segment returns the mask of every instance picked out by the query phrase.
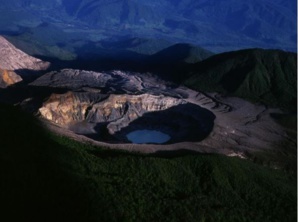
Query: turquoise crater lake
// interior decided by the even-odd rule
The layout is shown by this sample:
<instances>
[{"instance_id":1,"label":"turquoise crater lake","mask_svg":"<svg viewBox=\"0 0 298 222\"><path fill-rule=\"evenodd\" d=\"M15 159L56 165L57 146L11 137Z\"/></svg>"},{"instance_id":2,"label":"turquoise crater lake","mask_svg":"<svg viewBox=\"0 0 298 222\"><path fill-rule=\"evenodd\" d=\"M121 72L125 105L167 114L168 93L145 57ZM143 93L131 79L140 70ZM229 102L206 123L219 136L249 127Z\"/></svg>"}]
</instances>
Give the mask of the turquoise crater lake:
<instances>
[{"instance_id":1,"label":"turquoise crater lake","mask_svg":"<svg viewBox=\"0 0 298 222\"><path fill-rule=\"evenodd\" d=\"M130 142L138 144L153 143L161 144L166 142L170 140L171 138L170 136L166 134L159 131L153 130L135 130L137 131L133 131L127 134L127 138Z\"/></svg>"}]
</instances>

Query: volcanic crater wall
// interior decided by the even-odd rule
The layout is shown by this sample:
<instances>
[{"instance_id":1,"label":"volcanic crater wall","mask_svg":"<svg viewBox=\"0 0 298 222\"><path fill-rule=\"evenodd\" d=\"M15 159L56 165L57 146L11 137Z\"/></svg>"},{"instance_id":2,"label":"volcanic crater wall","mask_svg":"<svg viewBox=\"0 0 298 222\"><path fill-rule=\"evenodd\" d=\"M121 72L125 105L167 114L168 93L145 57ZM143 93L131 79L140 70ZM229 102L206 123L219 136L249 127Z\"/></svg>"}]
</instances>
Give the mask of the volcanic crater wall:
<instances>
[{"instance_id":1,"label":"volcanic crater wall","mask_svg":"<svg viewBox=\"0 0 298 222\"><path fill-rule=\"evenodd\" d=\"M39 110L41 115L45 118L54 122L62 126L69 127L77 123L86 122L94 124L98 135L104 131L108 131L109 135L116 140L124 142L128 142L126 138L126 134L134 130L141 129L153 129L162 131L170 135L172 139L171 142L177 142L187 140L197 141L201 140L211 132L213 125L213 121L215 117L211 112L196 105L187 103L185 100L161 95L142 94L140 95L130 95L126 94L118 95L113 94L107 95L97 93L83 92L70 92L63 94L52 94Z\"/></svg>"}]
</instances>

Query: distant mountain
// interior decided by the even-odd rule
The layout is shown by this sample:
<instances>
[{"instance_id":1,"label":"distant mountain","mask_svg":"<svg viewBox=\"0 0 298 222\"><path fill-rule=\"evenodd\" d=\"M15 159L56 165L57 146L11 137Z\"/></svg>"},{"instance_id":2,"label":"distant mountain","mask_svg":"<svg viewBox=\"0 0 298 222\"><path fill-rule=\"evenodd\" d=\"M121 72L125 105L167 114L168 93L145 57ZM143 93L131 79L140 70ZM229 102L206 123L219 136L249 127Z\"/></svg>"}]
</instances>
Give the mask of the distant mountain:
<instances>
[{"instance_id":1,"label":"distant mountain","mask_svg":"<svg viewBox=\"0 0 298 222\"><path fill-rule=\"evenodd\" d=\"M70 60L75 59L76 55L73 49L77 43L73 38L81 38L71 33L67 33L60 27L47 22L43 22L34 27L25 29L20 33L16 35L12 35L6 34L5 37L12 43L23 51L31 55L36 56L42 56L54 58L58 58L64 60ZM71 43L72 47L68 47L69 43Z\"/></svg>"},{"instance_id":2,"label":"distant mountain","mask_svg":"<svg viewBox=\"0 0 298 222\"><path fill-rule=\"evenodd\" d=\"M128 60L139 61L144 59L149 56L158 52L174 44L168 41L157 39L139 38L135 37L133 38L121 38L105 39L101 41L90 41L82 42L81 40L81 45L77 45L74 49L75 53L81 58L97 59L100 58L105 59L124 60Z\"/></svg>"},{"instance_id":3,"label":"distant mountain","mask_svg":"<svg viewBox=\"0 0 298 222\"><path fill-rule=\"evenodd\" d=\"M80 37L86 40L98 41L117 36L132 38L166 39L172 42L186 42L201 46L215 52L229 51L238 49L259 47L264 48L276 48L291 51L296 51L297 23L296 1L290 0L261 0L224 0L184 0L180 1L174 0L121 0L117 1L99 0L66 0L54 1L46 0L42 1L32 0L2 0L0 7L0 33L19 33L26 32L42 23L47 22L58 25L60 29L76 36L76 33L85 33ZM60 42L68 42L56 31L48 36L59 37Z\"/></svg>"},{"instance_id":4,"label":"distant mountain","mask_svg":"<svg viewBox=\"0 0 298 222\"><path fill-rule=\"evenodd\" d=\"M131 38L125 38L113 40L105 40L101 41L101 44L104 49L115 50L125 50L137 53L143 55L152 55L174 44L173 42L164 40L162 39L158 39L142 38L135 37Z\"/></svg>"},{"instance_id":5,"label":"distant mountain","mask_svg":"<svg viewBox=\"0 0 298 222\"><path fill-rule=\"evenodd\" d=\"M195 63L203 60L213 55L213 53L200 47L189 44L183 44L179 43L181 44L176 44L169 47L158 52L150 57L151 62L164 63L170 63L173 65L177 63Z\"/></svg>"},{"instance_id":6,"label":"distant mountain","mask_svg":"<svg viewBox=\"0 0 298 222\"><path fill-rule=\"evenodd\" d=\"M198 46L193 45L189 44L185 44L179 43L181 44L175 44L160 51L144 59L142 63L140 71L148 71L156 73L160 77L172 81L180 83L181 81L185 79L185 75L189 72L190 65L201 61L213 55L213 53L209 51Z\"/></svg>"},{"instance_id":7,"label":"distant mountain","mask_svg":"<svg viewBox=\"0 0 298 222\"><path fill-rule=\"evenodd\" d=\"M257 102L261 102L271 106L277 106L294 111L296 110L297 90L297 54L276 50L251 49L219 54L211 57L201 62L194 65L190 73L191 77L185 81L186 85L194 89L205 91L215 91L251 100Z\"/></svg>"},{"instance_id":8,"label":"distant mountain","mask_svg":"<svg viewBox=\"0 0 298 222\"><path fill-rule=\"evenodd\" d=\"M85 38L84 33L70 33L63 30L59 26L44 22L34 28L31 28L21 34L15 35L14 36L6 35L7 39L19 48L31 55L49 57L54 58L58 58L62 60L72 60L78 57L86 59L111 58L116 59L120 59L124 57L128 59L138 60L143 56L154 54L174 44L173 42L160 39L141 38L135 37L119 37L109 38L98 41L89 40Z\"/></svg>"}]
</instances>

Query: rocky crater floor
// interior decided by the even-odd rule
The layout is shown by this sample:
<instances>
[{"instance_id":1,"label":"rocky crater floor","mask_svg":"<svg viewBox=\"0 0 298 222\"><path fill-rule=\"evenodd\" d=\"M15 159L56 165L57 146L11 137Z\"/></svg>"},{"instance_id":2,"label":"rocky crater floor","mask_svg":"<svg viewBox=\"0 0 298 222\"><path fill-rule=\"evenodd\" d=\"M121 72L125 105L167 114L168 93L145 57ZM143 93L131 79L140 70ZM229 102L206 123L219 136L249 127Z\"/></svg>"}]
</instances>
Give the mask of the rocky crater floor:
<instances>
[{"instance_id":1,"label":"rocky crater floor","mask_svg":"<svg viewBox=\"0 0 298 222\"><path fill-rule=\"evenodd\" d=\"M243 155L247 152L268 149L274 149L282 141L289 140L283 128L270 117L270 113L278 113L282 111L267 108L261 105L255 105L238 98L225 98L217 94L208 94L194 91L182 86L176 86L161 80L150 74L143 74L117 71L103 72L103 73L88 71L65 69L60 71L47 73L30 84L33 87L45 87L49 89L65 89L65 93L54 93L48 97L38 109L41 117L49 123L53 123L50 127L63 134L101 145L117 148L143 152L155 152L161 150L186 149L204 152L215 152L230 155ZM142 132L149 131L162 133L169 138L163 145L153 141L142 144L134 144L128 139L127 135L134 132Z\"/></svg>"}]
</instances>

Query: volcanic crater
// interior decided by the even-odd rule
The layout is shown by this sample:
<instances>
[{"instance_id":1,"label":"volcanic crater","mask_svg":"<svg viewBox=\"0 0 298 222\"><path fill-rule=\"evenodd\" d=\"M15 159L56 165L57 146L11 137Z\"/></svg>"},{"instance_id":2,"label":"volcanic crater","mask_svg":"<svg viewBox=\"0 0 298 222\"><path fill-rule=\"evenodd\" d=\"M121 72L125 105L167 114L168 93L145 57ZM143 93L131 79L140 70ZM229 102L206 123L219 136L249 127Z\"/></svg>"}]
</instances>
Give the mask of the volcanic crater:
<instances>
[{"instance_id":1,"label":"volcanic crater","mask_svg":"<svg viewBox=\"0 0 298 222\"><path fill-rule=\"evenodd\" d=\"M47 73L31 83L29 87L44 87L54 92L44 100L42 106L37 107L39 114L51 124L57 125L55 130L62 134L103 146L140 152L155 152L159 150L189 149L203 152L236 153L240 153L273 148L286 139L283 129L271 118L270 114L281 112L278 110L269 108L263 105L256 105L239 98L225 97L216 93L205 93L192 90L184 86L178 86L163 80L149 73L136 73L120 71L110 71L100 72L66 69ZM57 89L64 89L63 93L55 93Z\"/></svg>"},{"instance_id":2,"label":"volcanic crater","mask_svg":"<svg viewBox=\"0 0 298 222\"><path fill-rule=\"evenodd\" d=\"M138 137L142 137L141 132L151 134L152 139L145 140L144 143L174 143L188 141L192 141L199 142L208 136L212 130L214 123L215 116L210 110L203 108L196 104L191 103L185 100L185 95L174 88L153 78L146 77L135 74L114 71L111 73L98 73L85 71L71 70L63 70L60 72L51 72L36 80L32 85L39 86L63 87L69 89L68 93L58 94L53 94L47 99L39 110L41 116L57 124L68 128L78 134L82 134L97 140L112 143L131 143L135 140L129 140L128 134L138 131ZM157 137L162 134L169 138L162 142L159 142ZM122 88L116 88L119 84ZM76 78L78 75L80 79Z\"/></svg>"},{"instance_id":3,"label":"volcanic crater","mask_svg":"<svg viewBox=\"0 0 298 222\"><path fill-rule=\"evenodd\" d=\"M97 93L79 92L70 92L63 94L53 94L44 104L39 110L42 116L62 126L66 126L77 134L82 134L100 141L127 143L133 142L127 138L127 134L140 130L146 130L146 134L152 131L163 133L170 138L165 143L173 143L187 141L201 141L212 131L215 115L208 110L197 105L189 103L182 99L170 97L162 95L157 96L148 94L132 95L125 94L123 95L102 95ZM158 134L149 140L143 143L158 143Z\"/></svg>"}]
</instances>

